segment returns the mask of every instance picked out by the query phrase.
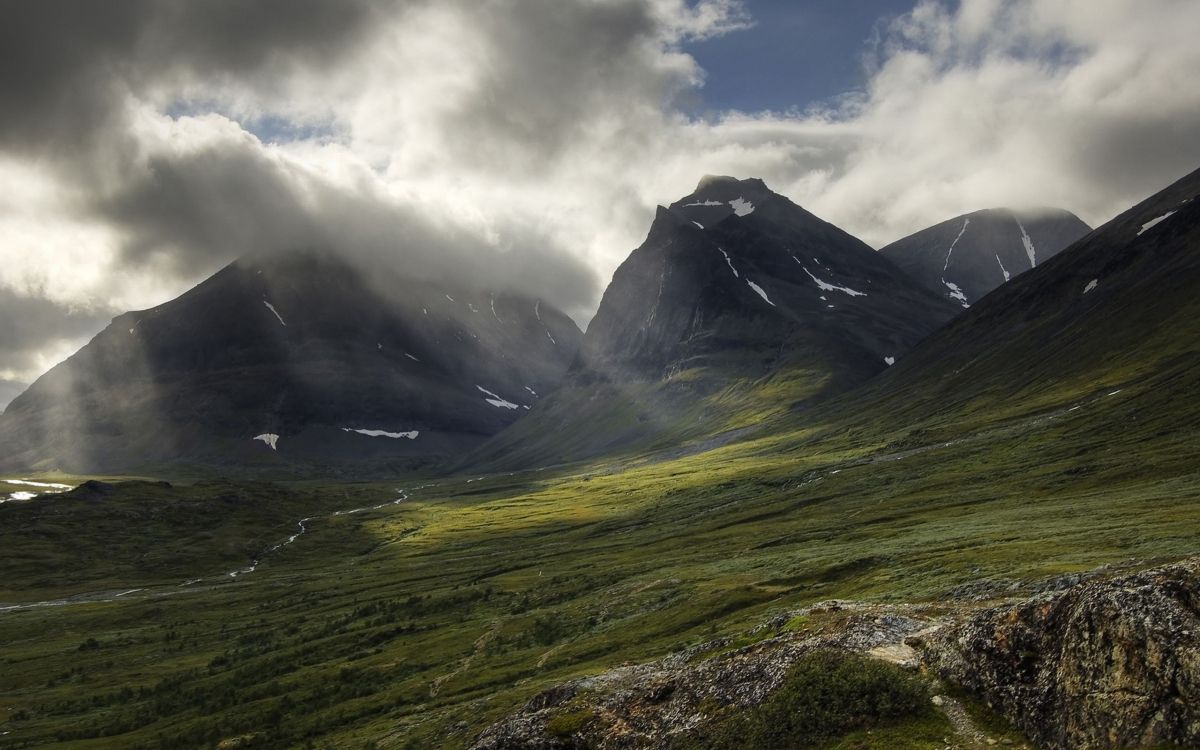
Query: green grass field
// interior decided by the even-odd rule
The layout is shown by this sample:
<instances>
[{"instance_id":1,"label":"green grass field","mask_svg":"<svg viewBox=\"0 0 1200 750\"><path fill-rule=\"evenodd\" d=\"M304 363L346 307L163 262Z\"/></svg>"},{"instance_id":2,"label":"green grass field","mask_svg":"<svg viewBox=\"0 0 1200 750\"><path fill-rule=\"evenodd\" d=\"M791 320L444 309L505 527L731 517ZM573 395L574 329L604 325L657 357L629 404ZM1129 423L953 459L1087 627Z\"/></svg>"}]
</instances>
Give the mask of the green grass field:
<instances>
[{"instance_id":1,"label":"green grass field","mask_svg":"<svg viewBox=\"0 0 1200 750\"><path fill-rule=\"evenodd\" d=\"M51 498L0 506L4 602L15 603L142 588L117 599L0 612L0 747L209 747L238 737L245 747L462 747L481 729L547 685L630 661L648 660L719 635L736 635L771 614L823 599L937 600L958 584L985 578L1032 580L1113 563L1166 560L1192 554L1200 541L1200 478L1195 474L1194 420L1171 431L1132 419L1156 393L1132 387L1117 395L1083 393L1054 405L1034 404L1022 414L979 412L979 418L892 427L880 422L767 421L755 437L708 451L684 451L526 473L366 484L183 483L172 489L137 482L100 501ZM294 532L299 518L312 516L305 534L266 557L252 575L227 576ZM399 488L423 485L405 503L336 516L334 511L390 503Z\"/></svg>"}]
</instances>

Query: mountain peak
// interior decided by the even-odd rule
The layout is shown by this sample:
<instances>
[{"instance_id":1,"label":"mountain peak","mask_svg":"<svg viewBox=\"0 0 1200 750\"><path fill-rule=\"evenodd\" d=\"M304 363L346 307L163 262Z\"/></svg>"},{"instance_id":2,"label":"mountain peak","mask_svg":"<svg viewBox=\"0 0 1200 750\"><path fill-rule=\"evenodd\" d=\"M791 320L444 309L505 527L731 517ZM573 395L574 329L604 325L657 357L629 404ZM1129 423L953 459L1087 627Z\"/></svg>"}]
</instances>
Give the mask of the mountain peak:
<instances>
[{"instance_id":1,"label":"mountain peak","mask_svg":"<svg viewBox=\"0 0 1200 750\"><path fill-rule=\"evenodd\" d=\"M930 289L966 308L1013 277L1044 262L1089 232L1091 228L1068 210L1051 207L996 207L963 214L920 231L882 248L880 252Z\"/></svg>"},{"instance_id":2,"label":"mountain peak","mask_svg":"<svg viewBox=\"0 0 1200 750\"><path fill-rule=\"evenodd\" d=\"M761 178L751 178L741 179L730 176L705 174L698 183L694 193L698 194L711 186L735 186L760 191L771 192Z\"/></svg>"},{"instance_id":3,"label":"mountain peak","mask_svg":"<svg viewBox=\"0 0 1200 750\"><path fill-rule=\"evenodd\" d=\"M696 191L669 206L672 212L702 229L712 226L731 215L742 217L753 213L756 207L779 197L769 189L760 178L740 179L728 176L705 175L699 182Z\"/></svg>"}]
</instances>

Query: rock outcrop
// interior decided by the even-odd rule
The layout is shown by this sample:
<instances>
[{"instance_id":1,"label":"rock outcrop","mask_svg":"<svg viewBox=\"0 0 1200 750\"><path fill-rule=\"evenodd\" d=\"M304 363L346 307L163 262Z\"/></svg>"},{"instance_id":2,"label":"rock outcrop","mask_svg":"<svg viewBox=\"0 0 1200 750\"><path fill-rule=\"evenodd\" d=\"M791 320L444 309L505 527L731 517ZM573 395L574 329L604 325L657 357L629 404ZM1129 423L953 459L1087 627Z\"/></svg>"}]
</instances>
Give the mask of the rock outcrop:
<instances>
[{"instance_id":1,"label":"rock outcrop","mask_svg":"<svg viewBox=\"0 0 1200 750\"><path fill-rule=\"evenodd\" d=\"M1031 599L1018 605L985 609L914 644L923 651L925 662L942 678L965 687L1019 727L1037 746L1059 750L1148 747L1171 744L1200 747L1200 558L1128 576L1088 580L1064 592Z\"/></svg>"},{"instance_id":2,"label":"rock outcrop","mask_svg":"<svg viewBox=\"0 0 1200 750\"><path fill-rule=\"evenodd\" d=\"M1200 747L1200 557L1139 573L1117 573L1108 568L1026 585L1026 591L1043 592L989 606L970 595L929 605L890 605L834 601L779 615L746 633L737 643L723 639L695 646L653 663L626 666L549 688L479 735L472 750L568 750L587 747L602 750L669 747L675 739L700 733L733 712L761 705L781 686L792 667L814 650L833 649L864 654L923 671L967 690L1008 720L1034 745L1051 750L1105 750L1112 748ZM975 727L955 698L939 694L933 701L949 718L957 737L947 747L977 748L999 744Z\"/></svg>"},{"instance_id":3,"label":"rock outcrop","mask_svg":"<svg viewBox=\"0 0 1200 750\"><path fill-rule=\"evenodd\" d=\"M738 648L725 639L696 646L653 663L621 667L602 674L557 685L533 697L522 709L482 732L472 750L564 750L587 747L602 750L669 747L672 739L704 727L723 709L751 708L764 702L780 686L792 666L805 655L824 648L871 654L916 666L915 652L903 644L905 637L925 631L931 622L915 608L888 608L845 602L827 602L779 617L751 631L749 639L762 638L755 643ZM813 624L798 631L790 630L798 620Z\"/></svg>"}]
</instances>

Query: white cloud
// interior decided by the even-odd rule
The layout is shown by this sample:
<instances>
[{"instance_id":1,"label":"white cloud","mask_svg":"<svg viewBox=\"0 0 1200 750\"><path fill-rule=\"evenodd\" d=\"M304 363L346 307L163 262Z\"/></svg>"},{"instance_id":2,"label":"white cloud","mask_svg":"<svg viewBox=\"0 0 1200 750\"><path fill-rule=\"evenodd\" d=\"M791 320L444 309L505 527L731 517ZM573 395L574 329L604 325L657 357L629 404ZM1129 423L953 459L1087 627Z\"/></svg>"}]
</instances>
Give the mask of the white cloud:
<instances>
[{"instance_id":1,"label":"white cloud","mask_svg":"<svg viewBox=\"0 0 1200 750\"><path fill-rule=\"evenodd\" d=\"M1199 49L1190 36L1200 25L1200 4L1184 0L966 0L954 7L923 1L881 35L866 89L814 110L685 117L680 104L702 90L704 73L685 49L691 41L743 29L749 20L735 0L495 0L409 0L386 4L360 0L354 20L323 36L318 13L258 45L254 27L235 26L243 39L217 44L203 35L227 27L220 18L197 23L188 4L146 5L148 43L128 49L109 39L75 45L98 59L57 64L50 83L63 91L100 91L105 98L46 97L33 85L12 93L31 115L0 131L0 287L97 309L118 310L161 302L239 253L321 238L352 253L412 253L432 274L477 267L508 269L507 282L527 286L586 320L612 270L644 236L656 206L688 193L704 172L763 177L774 189L877 246L959 213L989 206L1038 203L1062 206L1097 224L1200 163ZM271 118L314 130L310 140L263 143L242 128ZM39 142L37 121L67 122L81 113L99 113L71 150L52 150L65 136L56 130ZM782 79L809 71L755 71Z\"/></svg>"}]
</instances>

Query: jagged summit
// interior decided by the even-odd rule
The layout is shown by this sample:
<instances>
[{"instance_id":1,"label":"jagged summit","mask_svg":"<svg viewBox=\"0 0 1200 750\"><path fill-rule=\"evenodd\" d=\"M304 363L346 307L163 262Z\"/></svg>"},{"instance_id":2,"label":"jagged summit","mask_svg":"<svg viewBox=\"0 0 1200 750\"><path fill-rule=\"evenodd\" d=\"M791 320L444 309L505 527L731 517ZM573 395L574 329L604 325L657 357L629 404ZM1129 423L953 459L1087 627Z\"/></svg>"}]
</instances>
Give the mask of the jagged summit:
<instances>
[{"instance_id":1,"label":"jagged summit","mask_svg":"<svg viewBox=\"0 0 1200 750\"><path fill-rule=\"evenodd\" d=\"M697 194L706 189L716 186L738 187L759 191L770 191L765 182L760 178L741 178L725 175L713 175L709 174L701 177L693 194Z\"/></svg>"},{"instance_id":2,"label":"jagged summit","mask_svg":"<svg viewBox=\"0 0 1200 750\"><path fill-rule=\"evenodd\" d=\"M747 216L765 203L782 197L771 191L762 179L757 178L739 179L734 177L706 175L699 182L694 192L670 205L670 211L701 228L711 227L731 215Z\"/></svg>"},{"instance_id":3,"label":"jagged summit","mask_svg":"<svg viewBox=\"0 0 1200 750\"><path fill-rule=\"evenodd\" d=\"M672 430L680 435L683 414L699 409L717 392L754 388L765 378L787 383L786 390L796 399L819 398L848 389L882 371L957 312L953 305L924 288L860 240L769 190L762 181L707 177L696 192L659 210L644 242L619 266L585 335L582 349L567 385L487 446L486 454L508 461L578 458ZM711 430L722 423L727 402L713 405L706 418L687 421L686 430ZM765 408L786 408L776 391Z\"/></svg>"},{"instance_id":4,"label":"jagged summit","mask_svg":"<svg viewBox=\"0 0 1200 750\"><path fill-rule=\"evenodd\" d=\"M705 176L695 192L659 210L645 242L618 269L585 336L584 354L593 367L627 369L653 378L684 365L695 366L712 358L728 359L728 352L762 347L785 359L801 340L853 382L876 372L953 314L953 308L936 300L864 243L770 190L762 180Z\"/></svg>"}]
</instances>

